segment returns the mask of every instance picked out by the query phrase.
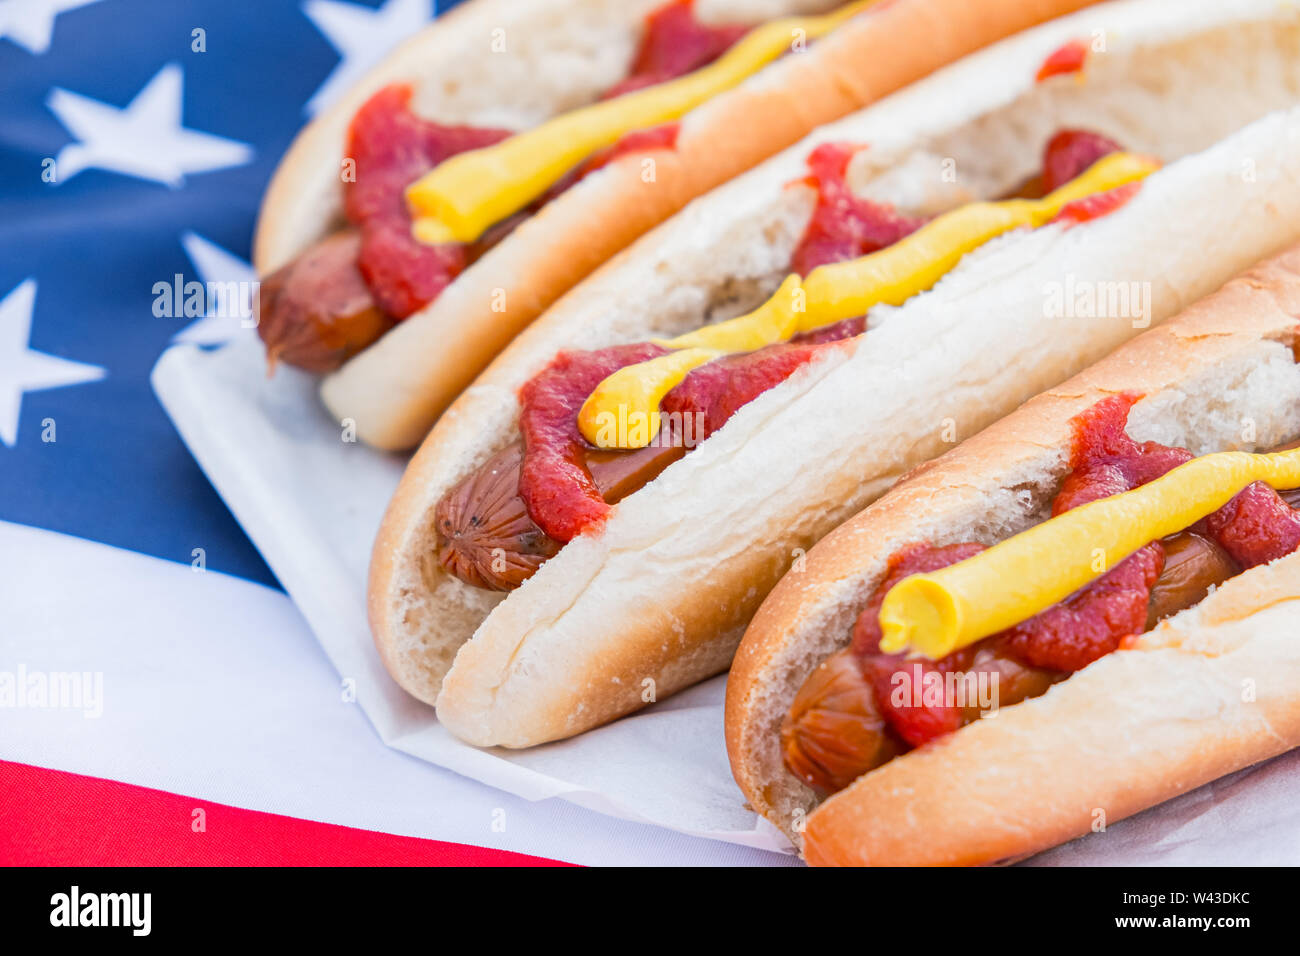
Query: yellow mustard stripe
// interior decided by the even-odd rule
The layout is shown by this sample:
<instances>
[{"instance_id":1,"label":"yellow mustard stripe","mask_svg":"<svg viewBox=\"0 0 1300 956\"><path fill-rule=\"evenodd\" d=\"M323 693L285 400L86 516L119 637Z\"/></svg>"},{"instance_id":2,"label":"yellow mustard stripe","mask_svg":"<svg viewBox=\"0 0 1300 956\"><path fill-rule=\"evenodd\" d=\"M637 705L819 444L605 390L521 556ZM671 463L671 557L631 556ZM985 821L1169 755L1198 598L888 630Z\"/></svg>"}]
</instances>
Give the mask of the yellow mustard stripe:
<instances>
[{"instance_id":1,"label":"yellow mustard stripe","mask_svg":"<svg viewBox=\"0 0 1300 956\"><path fill-rule=\"evenodd\" d=\"M1136 489L1075 508L1012 537L971 558L935 572L906 577L886 594L879 616L882 629L881 650L890 653L909 651L935 660L1031 618L1084 587L1148 543L1183 530L1217 510L1252 482L1263 481L1278 489L1300 488L1300 453L1300 449L1270 454L1220 453L1199 457Z\"/></svg>"},{"instance_id":2,"label":"yellow mustard stripe","mask_svg":"<svg viewBox=\"0 0 1300 956\"><path fill-rule=\"evenodd\" d=\"M407 188L406 197L414 216L413 234L421 243L473 242L491 226L520 211L589 155L616 142L623 134L674 120L719 94L735 86L790 49L794 39L820 37L880 0L859 0L822 16L781 18L752 29L715 62L682 77L566 113L494 145L452 156Z\"/></svg>"},{"instance_id":3,"label":"yellow mustard stripe","mask_svg":"<svg viewBox=\"0 0 1300 956\"><path fill-rule=\"evenodd\" d=\"M655 374L622 376L617 372L602 381L580 409L578 419L580 429L592 444L602 448L639 448L648 446L660 429L660 403L669 391L681 382L691 370L724 355L718 351L702 349L683 349L661 357L656 363Z\"/></svg>"},{"instance_id":4,"label":"yellow mustard stripe","mask_svg":"<svg viewBox=\"0 0 1300 956\"><path fill-rule=\"evenodd\" d=\"M1015 228L1041 226L1056 215L1069 203L1145 177L1159 167L1154 160L1132 154L1115 152L1097 161L1087 171L1041 199L974 203L943 214L896 244L857 259L815 268L803 282L796 274L788 276L774 295L751 313L657 343L676 350L687 350L689 358L677 352L620 369L604 380L583 405L578 420L583 436L599 448L634 448L647 446L658 430L659 402L691 369L726 354L751 351L863 314L879 303L898 305L936 284L966 253ZM643 428L610 430L609 423L621 421L653 424L648 432Z\"/></svg>"},{"instance_id":5,"label":"yellow mustard stripe","mask_svg":"<svg viewBox=\"0 0 1300 956\"><path fill-rule=\"evenodd\" d=\"M1117 151L1100 159L1079 176L1038 200L1015 199L998 202L980 202L967 205L940 216L897 243L868 256L815 268L804 283L808 311L804 331L863 314L878 304L899 305L936 284L966 254L1002 234L1021 227L1037 228L1052 219L1069 203L1144 178L1159 167L1151 158Z\"/></svg>"}]
</instances>

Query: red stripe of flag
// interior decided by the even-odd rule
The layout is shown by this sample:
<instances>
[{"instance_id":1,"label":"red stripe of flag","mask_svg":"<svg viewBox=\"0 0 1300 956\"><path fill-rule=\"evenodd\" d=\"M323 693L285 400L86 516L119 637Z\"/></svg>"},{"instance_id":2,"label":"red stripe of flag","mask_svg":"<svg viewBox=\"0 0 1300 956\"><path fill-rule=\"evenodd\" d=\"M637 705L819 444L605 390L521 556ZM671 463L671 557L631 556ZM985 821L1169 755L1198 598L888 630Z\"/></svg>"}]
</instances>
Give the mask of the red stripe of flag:
<instances>
[{"instance_id":1,"label":"red stripe of flag","mask_svg":"<svg viewBox=\"0 0 1300 956\"><path fill-rule=\"evenodd\" d=\"M186 796L83 775L0 761L0 865L246 865L350 866L373 865L530 866L563 864L543 858L500 850L389 834L233 807ZM195 832L195 810L203 810L203 832Z\"/></svg>"}]
</instances>

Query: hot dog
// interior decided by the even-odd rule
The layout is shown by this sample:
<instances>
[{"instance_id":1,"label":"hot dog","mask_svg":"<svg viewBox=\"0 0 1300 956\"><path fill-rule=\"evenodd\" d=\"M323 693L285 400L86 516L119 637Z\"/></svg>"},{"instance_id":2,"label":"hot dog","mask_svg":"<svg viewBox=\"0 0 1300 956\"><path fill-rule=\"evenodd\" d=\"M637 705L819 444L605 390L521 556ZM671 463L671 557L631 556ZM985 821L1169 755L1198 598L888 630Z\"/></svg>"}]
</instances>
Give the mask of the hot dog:
<instances>
[{"instance_id":1,"label":"hot dog","mask_svg":"<svg viewBox=\"0 0 1300 956\"><path fill-rule=\"evenodd\" d=\"M820 542L802 569L774 589L743 640L728 687L726 736L737 780L757 810L785 829L811 862L831 864L989 863L1020 857L1089 831L1099 809L1109 822L1300 743L1294 688L1300 649L1294 637L1300 584L1300 450L1300 373L1294 348L1300 334L1300 245L1260 264L1212 295L929 464ZM940 691L923 700L893 693L924 673L977 675L979 654L1019 668L1021 674L975 708ZM1243 672L1268 684L1249 704L1230 688ZM940 780L961 780L960 796ZM962 589L981 580L979 596Z\"/></svg>"},{"instance_id":2,"label":"hot dog","mask_svg":"<svg viewBox=\"0 0 1300 956\"><path fill-rule=\"evenodd\" d=\"M360 440L385 449L409 449L422 439L435 418L510 339L589 270L694 197L798 139L818 123L837 118L989 42L1090 0L995 0L977 13L955 0L545 0L520 5L508 0L469 0L400 48L298 136L267 190L255 243L255 266L266 279L258 326L271 360L322 373L321 398L339 421L350 420ZM353 263L338 263L346 274L359 270L371 302L342 298L342 284L293 282L320 261L336 262L346 232L360 236Z\"/></svg>"},{"instance_id":3,"label":"hot dog","mask_svg":"<svg viewBox=\"0 0 1300 956\"><path fill-rule=\"evenodd\" d=\"M520 444L496 456L458 484L438 503L437 520L442 566L468 584L506 591L519 586L573 534L561 532L562 541L549 536L530 515L543 519L558 510L520 477L529 453ZM775 345L738 357L721 359L695 369L663 399L664 412L695 417L693 432L690 443L702 441L741 407L818 355L819 347L864 333L865 321L856 317L792 336L785 345ZM687 437L679 426L642 449L600 448L586 441L575 443L580 471L588 472L602 500L610 506L646 484L685 453ZM1066 130L1049 139L1044 151L1044 174L1036 178L1040 195L1076 179L1101 159L1121 149L1112 139L1086 131ZM858 252L863 240L847 243L830 234L846 232L841 221L827 229L825 220L812 223L792 258L792 267L803 273ZM917 230L923 222L871 207L853 218L854 230L872 233L871 249L888 246ZM575 370L594 363L607 372L662 353L652 348L607 356L567 357L553 372L566 383L574 383ZM551 368L524 386L522 419L526 423L535 416ZM841 149L815 153L814 164L849 154ZM511 527L511 535L483 534L482 528ZM495 564L509 569L498 576L484 570ZM594 390L585 383L578 389L586 396ZM837 176L829 180L833 189L841 182ZM1028 189L1016 194L1029 199Z\"/></svg>"},{"instance_id":4,"label":"hot dog","mask_svg":"<svg viewBox=\"0 0 1300 956\"><path fill-rule=\"evenodd\" d=\"M1296 236L1290 137L1300 115L1283 109L1242 130L1240 122L1291 100L1290 86L1242 84L1238 54L1287 76L1296 15L1269 2L1246 8L1125 3L1038 28L966 61L815 135L694 204L582 284L515 342L448 412L411 462L376 538L371 564L370 621L383 659L402 687L436 706L445 726L473 744L525 747L595 726L724 669L762 596L814 540L885 491L899 475L1121 343ZM1148 314L1045 320L1045 291L1135 274L1160 277ZM1052 52L1101 23L1124 40L1089 58L1086 76L1036 76ZM594 451L646 456L615 503L589 464ZM1221 173L1236 155L1251 155L1268 182L1245 183ZM1228 139L1188 155L1192 142L1220 133ZM483 464L512 446L510 468Z\"/></svg>"},{"instance_id":5,"label":"hot dog","mask_svg":"<svg viewBox=\"0 0 1300 956\"><path fill-rule=\"evenodd\" d=\"M855 634L855 646L832 655L802 686L783 722L780 733L785 767L822 797L838 791L906 749L907 742L892 733L880 712L879 695L896 674L909 675L909 669L893 656L875 653L869 643L863 647ZM1160 540L1163 565L1150 589L1144 629L1149 630L1164 619L1201 602L1209 592L1243 571L1241 567L1212 537L1185 530ZM999 676L996 707L1009 706L1044 693L1067 673L1031 665L1002 646L992 644L973 652L948 658L945 666L973 679L996 670ZM871 713L880 735L889 739L890 747L861 733L842 739L838 729L841 720ZM880 599L897 578L892 575L876 589L859 619L858 632L880 613ZM954 708L954 730L984 716L990 709L975 702ZM820 672L827 667L837 676L832 687Z\"/></svg>"}]
</instances>

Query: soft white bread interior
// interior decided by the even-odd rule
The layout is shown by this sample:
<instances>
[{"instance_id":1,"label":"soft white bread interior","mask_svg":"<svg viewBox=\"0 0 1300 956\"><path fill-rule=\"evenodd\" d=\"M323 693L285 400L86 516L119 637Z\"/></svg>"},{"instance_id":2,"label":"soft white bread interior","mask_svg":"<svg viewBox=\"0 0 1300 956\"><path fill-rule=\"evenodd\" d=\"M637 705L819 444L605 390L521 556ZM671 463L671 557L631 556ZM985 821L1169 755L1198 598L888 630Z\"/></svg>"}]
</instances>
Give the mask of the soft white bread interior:
<instances>
[{"instance_id":1,"label":"soft white bread interior","mask_svg":"<svg viewBox=\"0 0 1300 956\"><path fill-rule=\"evenodd\" d=\"M484 625L457 665L439 708L449 727L475 742L520 746L575 732L642 704L643 680L653 679L658 697L724 667L758 601L800 550L886 489L900 473L944 449L944 439L970 433L1137 333L1129 317L1049 319L1047 290L1075 277L1083 283L1149 282L1151 321L1160 321L1300 232L1296 115L1279 115L1155 175L1125 209L1086 226L1010 236L965 259L939 286L899 309L877 308L855 352L810 369L740 411L725 428L620 506L602 534L573 542L510 598L460 584L437 565L433 510L444 492L516 436L517 388L564 348L596 348L690 329L749 309L776 287L810 213L812 197L804 187L785 188L805 173L807 153L820 142L868 142L867 161L886 156L915 169L911 184L944 188L940 157L954 157L959 175L945 202L999 194L1037 170L1042 144L1058 126L1086 125L1169 159L1209 144L1262 112L1300 99L1300 29L1293 14L1271 2L1238 5L1231 16L1210 2L1177 6L1148 2L1097 8L1009 40L831 127L695 203L602 269L527 330L448 411L410 464L376 541L371 570L370 613L377 646L398 682L422 700L433 701L459 647ZM1069 76L1034 84L1039 63L1067 39L1106 28L1109 53L1097 55L1086 83ZM866 193L893 169L864 162L854 169ZM986 161L993 152L1005 158L1006 172ZM936 206L928 195L905 206Z\"/></svg>"},{"instance_id":2,"label":"soft white bread interior","mask_svg":"<svg viewBox=\"0 0 1300 956\"><path fill-rule=\"evenodd\" d=\"M996 39L1089 2L1083 0L896 0L848 21L829 36L774 63L729 92L717 96L684 117L673 149L628 154L590 175L530 219L458 277L432 304L409 318L322 382L322 399L337 419L351 419L361 440L386 449L410 448L424 438L436 417L512 338L570 287L613 254L694 198L792 143L819 124L844 115ZM658 3L550 3L514 4L508 43L521 43L526 62L504 70L497 65L508 55L489 55L490 31L507 22L499 3L458 27L461 44L473 53L475 65L445 74L456 78L458 99L469 97L467 75L490 79L474 97L481 109L462 109L466 121L533 123L614 83L630 58L641 14ZM828 9L840 3L811 0L699 0L698 13L709 20L758 21L783 13ZM516 117L488 107L488 102L516 101L523 93L532 108ZM421 102L442 103L436 84ZM395 65L384 65L390 77L401 74Z\"/></svg>"},{"instance_id":3,"label":"soft white bread interior","mask_svg":"<svg viewBox=\"0 0 1300 956\"><path fill-rule=\"evenodd\" d=\"M893 553L911 543L998 542L1044 519L1069 465L1073 417L1107 396L1126 391L1145 395L1131 410L1128 432L1135 438L1185 447L1196 453L1268 449L1300 437L1300 372L1294 351L1300 324L1300 247L1296 247L1230 281L1224 288L916 471L877 502L829 534L808 555L802 572L787 574L760 608L736 656L727 693L727 739L733 770L749 804L802 845L811 863L987 863L1018 857L1058 843L1300 743L1300 554L1238 576L1196 607L1169 619L1141 639L1137 648L1104 657L1035 700L1017 705L871 771L818 809L815 794L782 767L778 728L798 689L817 663L848 643L852 628ZM1255 697L1242 696L1246 680Z\"/></svg>"}]
</instances>

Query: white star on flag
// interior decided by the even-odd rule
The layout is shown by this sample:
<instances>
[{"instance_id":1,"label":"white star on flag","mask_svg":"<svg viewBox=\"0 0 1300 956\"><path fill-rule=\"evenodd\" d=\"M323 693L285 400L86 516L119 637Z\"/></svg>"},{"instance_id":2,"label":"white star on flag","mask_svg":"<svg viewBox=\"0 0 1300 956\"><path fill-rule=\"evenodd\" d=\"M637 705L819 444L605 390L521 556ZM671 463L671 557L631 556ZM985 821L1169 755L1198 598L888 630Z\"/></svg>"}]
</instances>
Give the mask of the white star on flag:
<instances>
[{"instance_id":1,"label":"white star on flag","mask_svg":"<svg viewBox=\"0 0 1300 956\"><path fill-rule=\"evenodd\" d=\"M398 43L414 33L431 19L433 14L431 0L387 0L378 10L336 0L307 0L303 7L304 13L318 28L343 58L304 107L306 112L313 116L336 100Z\"/></svg>"},{"instance_id":2,"label":"white star on flag","mask_svg":"<svg viewBox=\"0 0 1300 956\"><path fill-rule=\"evenodd\" d=\"M247 299L232 303L222 303L226 307L218 309L216 303L209 302L207 315L191 323L173 336L173 342L201 345L221 345L240 333L246 334L253 328L244 324L245 317L253 316L251 297L256 295L256 273L249 263L190 230L182 236L181 243L203 283L239 283L239 290L251 290Z\"/></svg>"},{"instance_id":3,"label":"white star on flag","mask_svg":"<svg viewBox=\"0 0 1300 956\"><path fill-rule=\"evenodd\" d=\"M0 38L7 37L33 54L43 54L50 48L55 19L59 14L93 3L98 0L0 0Z\"/></svg>"},{"instance_id":4,"label":"white star on flag","mask_svg":"<svg viewBox=\"0 0 1300 956\"><path fill-rule=\"evenodd\" d=\"M32 350L28 347L37 285L35 278L28 278L8 293L0 303L0 441L11 448L16 444L23 392L73 385L104 378L106 370L100 367L73 361Z\"/></svg>"},{"instance_id":5,"label":"white star on flag","mask_svg":"<svg viewBox=\"0 0 1300 956\"><path fill-rule=\"evenodd\" d=\"M164 66L124 109L115 107L60 88L52 89L45 103L77 141L62 148L55 159L56 182L65 182L85 169L100 168L177 187L184 183L185 175L249 163L254 153L248 144L182 127L182 68L174 63Z\"/></svg>"}]
</instances>

